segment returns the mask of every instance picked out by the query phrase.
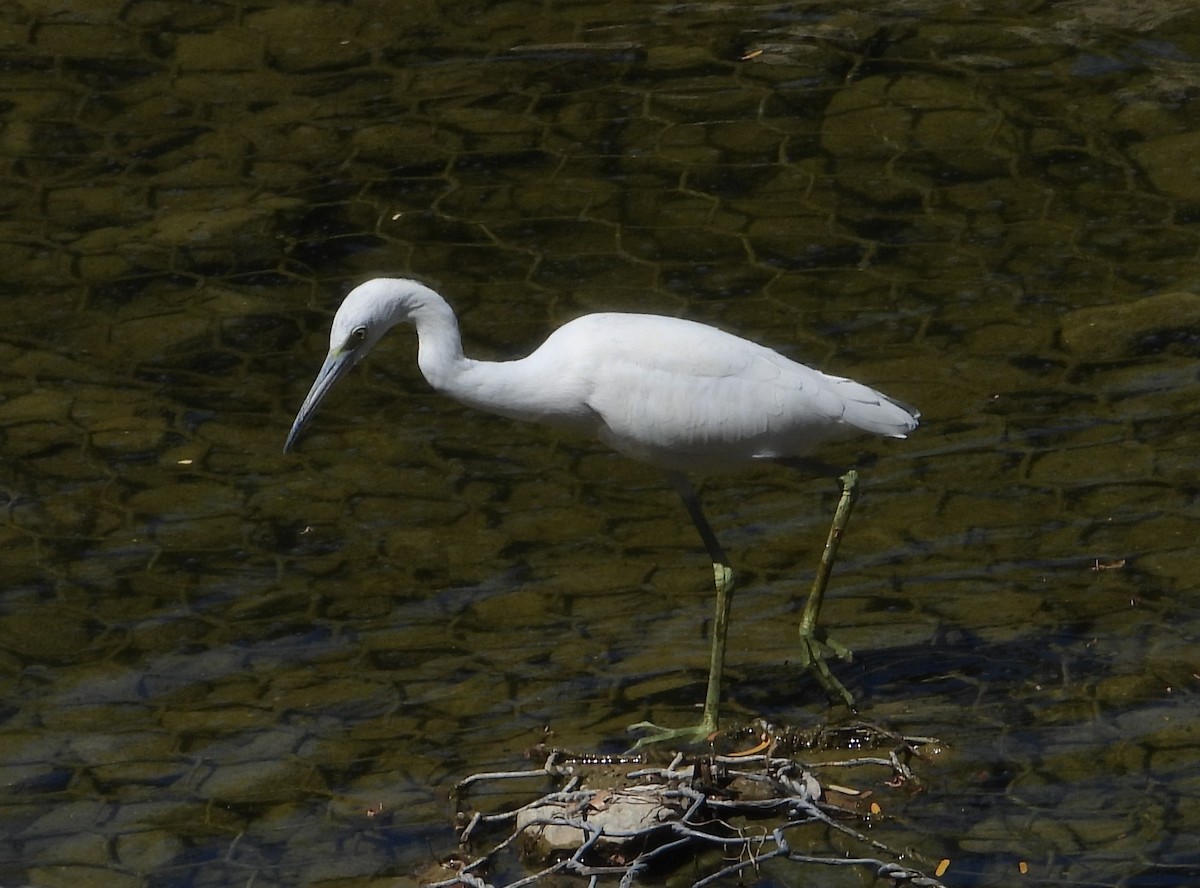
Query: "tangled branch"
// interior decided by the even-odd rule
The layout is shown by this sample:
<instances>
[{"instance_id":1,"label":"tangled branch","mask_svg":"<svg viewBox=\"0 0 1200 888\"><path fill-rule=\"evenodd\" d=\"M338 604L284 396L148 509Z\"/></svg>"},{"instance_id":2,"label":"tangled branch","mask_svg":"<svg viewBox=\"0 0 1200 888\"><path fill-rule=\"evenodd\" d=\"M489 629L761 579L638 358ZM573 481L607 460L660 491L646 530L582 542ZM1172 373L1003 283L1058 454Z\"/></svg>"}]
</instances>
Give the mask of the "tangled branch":
<instances>
[{"instance_id":1,"label":"tangled branch","mask_svg":"<svg viewBox=\"0 0 1200 888\"><path fill-rule=\"evenodd\" d=\"M890 772L885 785L895 788L920 785L908 762L934 743L930 738L905 738L862 725L854 727L852 747L891 742L886 754L831 758L828 732L817 741L812 736L757 728L758 745L744 753L677 755L665 766L652 765L642 756L589 756L538 748L544 764L531 770L474 774L457 784L460 855L442 865L445 878L425 882L427 888L524 888L560 873L588 879L590 888L609 884L629 888L641 877L691 860L713 870L692 883L701 888L775 861L807 866L851 866L873 871L877 877L917 888L942 888L941 882L907 864L917 859L909 848L899 853L859 829L879 819L879 805L867 802L871 793L854 790L825 779L829 773L854 774L865 768ZM484 791L494 794L512 782L550 779L556 788L530 801L492 813L468 809L467 795ZM810 849L826 835L842 836L844 845L861 853L819 854ZM800 748L810 753L819 745L827 760L803 763L791 753ZM470 853L474 847L491 843L485 851Z\"/></svg>"}]
</instances>

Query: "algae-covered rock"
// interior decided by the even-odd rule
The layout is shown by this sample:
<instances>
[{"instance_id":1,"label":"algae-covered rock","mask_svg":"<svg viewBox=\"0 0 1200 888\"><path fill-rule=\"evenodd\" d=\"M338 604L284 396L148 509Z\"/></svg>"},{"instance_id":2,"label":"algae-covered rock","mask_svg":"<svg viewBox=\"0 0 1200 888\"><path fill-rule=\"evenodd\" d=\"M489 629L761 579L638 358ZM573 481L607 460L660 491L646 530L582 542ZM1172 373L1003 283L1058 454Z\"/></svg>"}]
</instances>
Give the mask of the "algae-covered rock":
<instances>
[{"instance_id":1,"label":"algae-covered rock","mask_svg":"<svg viewBox=\"0 0 1200 888\"><path fill-rule=\"evenodd\" d=\"M1131 147L1131 152L1153 186L1166 195L1183 200L1194 201L1200 199L1200 166L1194 161L1200 148L1200 132L1193 131L1159 137Z\"/></svg>"},{"instance_id":2,"label":"algae-covered rock","mask_svg":"<svg viewBox=\"0 0 1200 888\"><path fill-rule=\"evenodd\" d=\"M1152 296L1131 302L1079 309L1065 316L1061 323L1061 341L1067 349L1082 359L1092 361L1115 361L1160 352L1171 347L1182 347L1191 352L1200 351L1200 295L1184 292L1175 292Z\"/></svg>"}]
</instances>

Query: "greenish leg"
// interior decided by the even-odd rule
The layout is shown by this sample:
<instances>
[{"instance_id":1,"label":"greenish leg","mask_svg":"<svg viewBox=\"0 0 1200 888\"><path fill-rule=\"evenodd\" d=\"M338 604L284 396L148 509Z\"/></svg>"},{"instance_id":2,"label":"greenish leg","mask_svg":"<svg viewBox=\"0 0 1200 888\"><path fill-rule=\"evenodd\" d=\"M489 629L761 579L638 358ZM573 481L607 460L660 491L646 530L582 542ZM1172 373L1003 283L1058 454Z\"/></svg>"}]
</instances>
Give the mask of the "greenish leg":
<instances>
[{"instance_id":1,"label":"greenish leg","mask_svg":"<svg viewBox=\"0 0 1200 888\"><path fill-rule=\"evenodd\" d=\"M709 674L701 722L697 725L681 728L663 728L648 722L641 722L630 726L629 730L647 732L635 744L633 748L669 740L684 739L690 743L702 741L718 729L721 684L729 619L735 585L733 571L724 552L702 512L698 497L687 478L679 473L670 476L713 561L716 606L712 634Z\"/></svg>"},{"instance_id":2,"label":"greenish leg","mask_svg":"<svg viewBox=\"0 0 1200 888\"><path fill-rule=\"evenodd\" d=\"M858 473L853 468L840 477L842 492L810 592L802 614L799 626L800 646L799 660L801 665L813 675L832 702L842 702L850 708L854 705L853 697L840 681L833 676L824 660L826 649L841 659L852 659L852 652L829 636L825 630L817 626L819 613L839 546L858 494Z\"/></svg>"},{"instance_id":3,"label":"greenish leg","mask_svg":"<svg viewBox=\"0 0 1200 888\"><path fill-rule=\"evenodd\" d=\"M720 693L729 617L734 587L733 571L727 564L713 563L716 592L716 612L712 632L709 675L702 718L700 724L679 728L664 728L649 722L640 722L629 726L629 730L647 732L634 744L633 749L659 742L682 739L689 743L699 743L718 730Z\"/></svg>"},{"instance_id":4,"label":"greenish leg","mask_svg":"<svg viewBox=\"0 0 1200 888\"><path fill-rule=\"evenodd\" d=\"M692 743L702 741L718 729L720 694L729 618L735 584L729 561L702 512L698 497L685 475L671 475L672 479L713 561L716 602L715 620L713 624L709 674L702 718L698 725L680 728L664 728L647 721L630 725L630 730L647 732L634 745L634 749L653 743L679 739ZM799 626L800 644L799 661L814 677L831 700L853 707L853 695L833 676L824 659L826 650L839 658L850 660L853 653L816 624L839 546L858 494L858 474L853 468L840 477L842 492Z\"/></svg>"},{"instance_id":5,"label":"greenish leg","mask_svg":"<svg viewBox=\"0 0 1200 888\"><path fill-rule=\"evenodd\" d=\"M716 605L710 656L710 667L702 719L700 728L706 736L717 730L723 668L729 620L734 588L734 578L732 569L727 564L713 563L716 594Z\"/></svg>"}]
</instances>

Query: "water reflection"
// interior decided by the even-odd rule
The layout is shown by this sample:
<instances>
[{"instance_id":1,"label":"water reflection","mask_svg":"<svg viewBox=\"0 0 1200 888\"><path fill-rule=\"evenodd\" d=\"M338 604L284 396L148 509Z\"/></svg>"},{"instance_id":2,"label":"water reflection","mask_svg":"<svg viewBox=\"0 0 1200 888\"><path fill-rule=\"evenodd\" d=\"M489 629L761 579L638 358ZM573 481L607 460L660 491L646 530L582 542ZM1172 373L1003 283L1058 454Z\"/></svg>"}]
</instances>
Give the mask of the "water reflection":
<instances>
[{"instance_id":1,"label":"water reflection","mask_svg":"<svg viewBox=\"0 0 1200 888\"><path fill-rule=\"evenodd\" d=\"M399 876L450 845L444 792L462 774L510 763L550 725L567 746L613 744L631 720L681 721L703 683L707 599L691 530L659 478L594 446L466 412L428 393L400 336L342 394L297 460L277 452L346 283L388 271L424 275L453 297L473 351L503 357L531 347L562 320L594 308L653 310L713 322L918 401L929 422L918 440L874 466L828 602L828 621L860 657L838 671L876 721L946 739L953 751L903 813L923 851L952 858L947 884L1009 884L1020 858L1040 880L1135 885L1195 879L1194 602L1195 451L1195 306L1197 268L1194 88L1199 28L1189 4L1067 4L1035 9L776 7L581 5L262 7L135 1L113 14L8 9L1 250L6 272L0 415L5 520L0 527L0 649L10 686L3 700L0 883L286 884ZM795 722L824 713L812 690L789 670L795 613L835 490L807 479L770 472L711 484L713 520L746 575L731 638L730 708Z\"/></svg>"}]
</instances>

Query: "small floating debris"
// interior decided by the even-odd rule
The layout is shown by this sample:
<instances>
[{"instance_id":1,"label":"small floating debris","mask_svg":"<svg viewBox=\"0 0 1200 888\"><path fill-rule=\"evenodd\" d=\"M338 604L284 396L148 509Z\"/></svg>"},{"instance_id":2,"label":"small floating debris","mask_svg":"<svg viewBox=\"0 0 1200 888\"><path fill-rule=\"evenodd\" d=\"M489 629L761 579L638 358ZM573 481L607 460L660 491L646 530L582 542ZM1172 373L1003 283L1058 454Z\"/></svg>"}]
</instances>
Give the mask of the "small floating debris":
<instances>
[{"instance_id":1,"label":"small floating debris","mask_svg":"<svg viewBox=\"0 0 1200 888\"><path fill-rule=\"evenodd\" d=\"M646 50L642 45L629 42L615 42L611 43L599 42L566 42L549 44L526 44L510 47L500 57L509 60L531 60L565 62L618 63L640 62L646 60Z\"/></svg>"}]
</instances>

